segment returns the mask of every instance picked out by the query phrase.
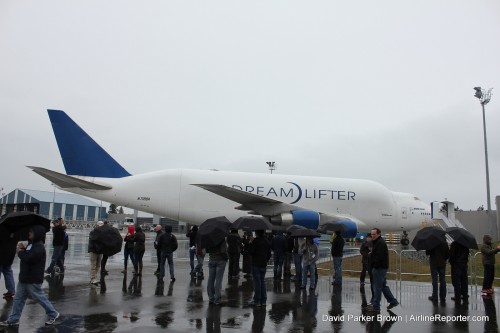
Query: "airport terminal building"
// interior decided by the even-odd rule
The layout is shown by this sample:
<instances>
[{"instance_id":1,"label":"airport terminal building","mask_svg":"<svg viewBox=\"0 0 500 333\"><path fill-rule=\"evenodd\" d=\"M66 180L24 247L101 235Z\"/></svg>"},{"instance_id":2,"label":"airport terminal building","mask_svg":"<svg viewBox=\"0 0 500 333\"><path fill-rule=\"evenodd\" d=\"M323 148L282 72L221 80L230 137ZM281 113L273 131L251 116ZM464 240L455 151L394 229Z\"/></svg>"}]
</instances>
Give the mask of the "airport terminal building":
<instances>
[{"instance_id":1,"label":"airport terminal building","mask_svg":"<svg viewBox=\"0 0 500 333\"><path fill-rule=\"evenodd\" d=\"M105 219L107 209L99 204L80 195L65 193L25 189L16 189L0 198L0 215L14 211L32 211L50 219L62 217L67 221L90 222Z\"/></svg>"}]
</instances>

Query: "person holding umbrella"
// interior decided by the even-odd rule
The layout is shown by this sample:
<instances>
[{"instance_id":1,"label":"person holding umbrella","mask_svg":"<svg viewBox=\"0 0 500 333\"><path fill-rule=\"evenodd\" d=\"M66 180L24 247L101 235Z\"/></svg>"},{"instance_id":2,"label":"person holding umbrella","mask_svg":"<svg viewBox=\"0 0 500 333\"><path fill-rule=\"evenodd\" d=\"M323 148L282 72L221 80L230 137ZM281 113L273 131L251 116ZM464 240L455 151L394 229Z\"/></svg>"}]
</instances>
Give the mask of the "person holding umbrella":
<instances>
[{"instance_id":1,"label":"person holding umbrella","mask_svg":"<svg viewBox=\"0 0 500 333\"><path fill-rule=\"evenodd\" d=\"M11 267L15 257L16 253L17 237L15 237L14 233L9 232L4 228L0 228L0 273L3 274L4 281L7 292L3 294L3 298L12 298L15 294L15 284L13 272Z\"/></svg>"},{"instance_id":2,"label":"person holding umbrella","mask_svg":"<svg viewBox=\"0 0 500 333\"><path fill-rule=\"evenodd\" d=\"M454 297L450 297L454 301L459 303L462 298L466 303L468 300L468 269L469 249L458 242L455 241L451 243L450 250L450 255L449 260L451 267L451 274L452 284L454 288Z\"/></svg>"},{"instance_id":3,"label":"person holding umbrella","mask_svg":"<svg viewBox=\"0 0 500 333\"><path fill-rule=\"evenodd\" d=\"M218 245L208 248L209 258L208 266L209 270L209 274L207 284L207 292L209 299L209 304L222 305L221 296L222 282L226 265L228 260L228 251L227 244L224 238Z\"/></svg>"},{"instance_id":4,"label":"person holding umbrella","mask_svg":"<svg viewBox=\"0 0 500 333\"><path fill-rule=\"evenodd\" d=\"M307 285L307 274L310 273L310 290L314 290L316 286L316 262L319 256L318 253L318 248L314 242L312 237L306 237L306 241L301 245L300 251L303 255L302 262L303 260L302 277L302 282L301 289L306 289Z\"/></svg>"},{"instance_id":5,"label":"person holding umbrella","mask_svg":"<svg viewBox=\"0 0 500 333\"><path fill-rule=\"evenodd\" d=\"M0 326L9 327L13 327L18 326L25 303L28 297L38 302L44 309L49 319L45 323L45 325L54 325L60 314L55 309L45 295L41 288L44 278L44 268L46 257L46 252L42 239L47 230L41 225L33 225L28 233L28 245L25 247L23 243L19 243L17 249L17 254L20 260L20 270L17 288L17 292L15 296L11 312L6 321L0 322Z\"/></svg>"},{"instance_id":6,"label":"person holding umbrella","mask_svg":"<svg viewBox=\"0 0 500 333\"><path fill-rule=\"evenodd\" d=\"M442 303L446 301L446 279L445 275L446 267L446 262L450 255L449 247L444 236L442 236L439 244L430 250L426 250L426 255L430 256L429 257L432 282L432 289L433 287L432 295L428 299L434 302L438 301L438 277L439 279L439 299Z\"/></svg>"},{"instance_id":7,"label":"person holding umbrella","mask_svg":"<svg viewBox=\"0 0 500 333\"><path fill-rule=\"evenodd\" d=\"M97 277L101 266L102 254L102 250L99 243L97 241L97 234L96 229L104 225L103 221L98 221L95 227L89 234L88 252L90 255L90 284L95 286L99 284L99 280L98 282Z\"/></svg>"},{"instance_id":8,"label":"person holding umbrella","mask_svg":"<svg viewBox=\"0 0 500 333\"><path fill-rule=\"evenodd\" d=\"M254 293L253 300L249 302L249 305L254 306L266 306L267 296L265 281L265 277L268 260L271 258L271 246L269 242L265 237L265 230L255 230L256 238L251 240L249 252L252 257L252 270Z\"/></svg>"}]
</instances>

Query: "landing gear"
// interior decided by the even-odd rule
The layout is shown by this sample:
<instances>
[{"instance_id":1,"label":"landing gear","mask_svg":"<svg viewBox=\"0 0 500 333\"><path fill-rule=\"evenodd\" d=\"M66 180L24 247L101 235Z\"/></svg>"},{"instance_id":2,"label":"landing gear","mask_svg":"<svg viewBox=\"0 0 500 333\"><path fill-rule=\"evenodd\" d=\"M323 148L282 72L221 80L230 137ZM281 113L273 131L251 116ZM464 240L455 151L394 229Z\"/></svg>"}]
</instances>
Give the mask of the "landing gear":
<instances>
[{"instance_id":1,"label":"landing gear","mask_svg":"<svg viewBox=\"0 0 500 333\"><path fill-rule=\"evenodd\" d=\"M404 230L400 241L400 243L404 246L408 246L409 244L408 233L405 231Z\"/></svg>"}]
</instances>

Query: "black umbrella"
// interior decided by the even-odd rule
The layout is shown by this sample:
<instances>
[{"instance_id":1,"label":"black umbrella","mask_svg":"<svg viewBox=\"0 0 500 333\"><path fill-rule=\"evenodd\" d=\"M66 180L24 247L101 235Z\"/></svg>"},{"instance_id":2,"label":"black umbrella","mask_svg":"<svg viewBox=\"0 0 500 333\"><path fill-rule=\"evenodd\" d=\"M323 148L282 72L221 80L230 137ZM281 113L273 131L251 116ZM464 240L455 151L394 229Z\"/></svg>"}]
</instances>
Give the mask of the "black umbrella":
<instances>
[{"instance_id":1,"label":"black umbrella","mask_svg":"<svg viewBox=\"0 0 500 333\"><path fill-rule=\"evenodd\" d=\"M299 230L308 229L304 227L299 225L292 225L286 228L286 230L287 232L291 233L295 231L295 230Z\"/></svg>"},{"instance_id":2,"label":"black umbrella","mask_svg":"<svg viewBox=\"0 0 500 333\"><path fill-rule=\"evenodd\" d=\"M322 236L316 231L311 229L303 228L298 228L294 230L292 230L290 236L293 237L311 237L315 238L320 237Z\"/></svg>"},{"instance_id":3,"label":"black umbrella","mask_svg":"<svg viewBox=\"0 0 500 333\"><path fill-rule=\"evenodd\" d=\"M10 212L1 218L0 225L10 232L13 233L20 231L25 230L34 225L42 225L48 232L50 229L50 220L40 215L27 211Z\"/></svg>"},{"instance_id":4,"label":"black umbrella","mask_svg":"<svg viewBox=\"0 0 500 333\"><path fill-rule=\"evenodd\" d=\"M426 227L419 230L415 236L411 244L416 250L430 250L434 248L440 244L445 238L446 233L443 229L436 227Z\"/></svg>"},{"instance_id":5,"label":"black umbrella","mask_svg":"<svg viewBox=\"0 0 500 333\"><path fill-rule=\"evenodd\" d=\"M198 230L198 234L200 238L200 242L201 246L208 249L216 246L220 244L225 238L229 234L229 230L231 223L226 217L222 216L221 217L211 218L205 221L200 225Z\"/></svg>"},{"instance_id":6,"label":"black umbrella","mask_svg":"<svg viewBox=\"0 0 500 333\"><path fill-rule=\"evenodd\" d=\"M339 231L343 232L348 231L348 228L343 224L336 222L326 222L319 226L318 231L322 233L328 233L328 231L332 232Z\"/></svg>"},{"instance_id":7,"label":"black umbrella","mask_svg":"<svg viewBox=\"0 0 500 333\"><path fill-rule=\"evenodd\" d=\"M101 226L94 229L91 236L96 243L98 252L108 256L111 256L121 251L123 242L123 239L119 231L115 228L108 224L105 224Z\"/></svg>"},{"instance_id":8,"label":"black umbrella","mask_svg":"<svg viewBox=\"0 0 500 333\"><path fill-rule=\"evenodd\" d=\"M476 240L473 234L472 234L468 231L462 228L454 227L450 227L446 229L446 231L453 239L453 240L462 245L470 249L478 249L477 241Z\"/></svg>"},{"instance_id":9,"label":"black umbrella","mask_svg":"<svg viewBox=\"0 0 500 333\"><path fill-rule=\"evenodd\" d=\"M241 229L245 231L265 230L269 230L272 229L272 225L266 220L262 217L252 216L244 216L239 218L234 222L233 222L230 228L233 229Z\"/></svg>"}]
</instances>

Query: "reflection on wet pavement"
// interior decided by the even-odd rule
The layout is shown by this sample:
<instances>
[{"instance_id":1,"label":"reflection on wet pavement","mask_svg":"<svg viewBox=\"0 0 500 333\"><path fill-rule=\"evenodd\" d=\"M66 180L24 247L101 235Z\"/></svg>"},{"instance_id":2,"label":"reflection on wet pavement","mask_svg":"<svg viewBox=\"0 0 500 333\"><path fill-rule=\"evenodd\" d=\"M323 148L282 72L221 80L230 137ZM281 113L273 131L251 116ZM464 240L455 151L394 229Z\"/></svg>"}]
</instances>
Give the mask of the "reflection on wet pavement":
<instances>
[{"instance_id":1,"label":"reflection on wet pavement","mask_svg":"<svg viewBox=\"0 0 500 333\"><path fill-rule=\"evenodd\" d=\"M390 285L402 304L388 312L383 305L382 318L373 318L363 308L370 301L371 293L368 283L366 290L358 285L360 280L345 278L342 287L333 287L329 278L320 277L316 290L303 290L290 280L272 280L272 273L266 280L268 302L266 307L252 307L248 305L253 293L251 278L230 279L224 277L222 295L225 306L209 305L206 290L206 280L192 279L189 273L189 263L184 260L175 260L176 282L158 280L153 273L156 268L156 258L145 256L142 276L133 275L131 271L122 275L123 256L119 255L109 258L107 267L109 275L101 276L99 286L89 285L88 255L85 251L87 235L71 235L72 251L66 255L66 274L47 276L43 286L49 298L61 315L55 327L44 327L45 315L43 308L28 300L19 328L5 331L34 332L165 332L236 332L406 332L460 332L498 331L497 317L498 299L494 296L481 298L474 289L470 289L470 303L456 305L450 301L445 304L435 304L426 300L431 290L430 284L420 284L397 286L391 280ZM433 321L409 322L408 317L414 315L468 316L488 315L489 321ZM5 302L1 310L1 319L5 321L13 302ZM17 259L13 267L17 279L18 265ZM148 235L148 246L152 249L152 236Z\"/></svg>"}]
</instances>

